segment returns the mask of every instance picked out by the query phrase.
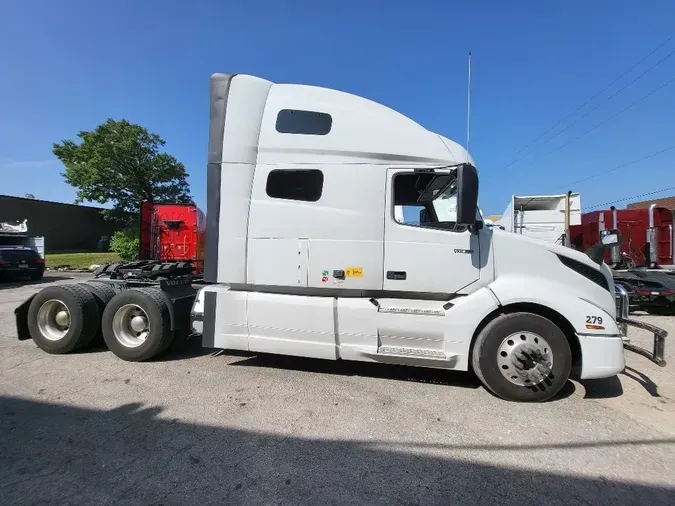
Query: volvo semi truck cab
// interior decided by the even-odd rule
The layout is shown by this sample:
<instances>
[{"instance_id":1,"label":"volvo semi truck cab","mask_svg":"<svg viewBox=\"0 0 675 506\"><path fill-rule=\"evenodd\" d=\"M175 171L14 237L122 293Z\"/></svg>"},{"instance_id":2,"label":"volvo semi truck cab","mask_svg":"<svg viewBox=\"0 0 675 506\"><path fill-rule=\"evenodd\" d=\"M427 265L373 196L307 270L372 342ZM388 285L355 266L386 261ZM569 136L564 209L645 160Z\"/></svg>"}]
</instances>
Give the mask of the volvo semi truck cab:
<instances>
[{"instance_id":1,"label":"volvo semi truck cab","mask_svg":"<svg viewBox=\"0 0 675 506\"><path fill-rule=\"evenodd\" d=\"M478 208L478 175L473 158L460 145L423 127L398 112L367 99L336 90L295 84L277 84L252 75L215 74L211 79L204 281L187 313L175 310L171 287L123 287L103 308L99 327L112 350L126 360L145 360L165 348L161 338L185 318L207 347L291 355L332 360L340 359L465 371L473 370L487 389L506 400L543 401L557 394L570 376L601 379L621 372L625 365L623 328L632 323L622 312L618 317L614 282L607 266L585 253L485 226ZM65 321L64 309L39 310L50 298L39 294L17 314L17 324L39 343L41 330L36 321L49 321L51 314ZM663 365L663 332L654 338L660 347L650 358ZM598 249L618 242L618 234L608 234Z\"/></svg>"}]
</instances>

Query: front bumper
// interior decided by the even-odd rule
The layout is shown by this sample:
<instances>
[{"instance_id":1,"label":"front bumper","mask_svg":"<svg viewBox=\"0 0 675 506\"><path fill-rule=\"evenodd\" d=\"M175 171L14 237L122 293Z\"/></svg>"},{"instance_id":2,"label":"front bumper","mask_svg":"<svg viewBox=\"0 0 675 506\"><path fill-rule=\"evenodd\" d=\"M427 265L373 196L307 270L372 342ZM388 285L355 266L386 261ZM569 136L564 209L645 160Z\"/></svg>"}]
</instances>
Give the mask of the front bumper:
<instances>
[{"instance_id":1,"label":"front bumper","mask_svg":"<svg viewBox=\"0 0 675 506\"><path fill-rule=\"evenodd\" d=\"M622 338L624 342L624 348L641 355L647 358L659 366L663 367L666 365L665 354L665 339L668 335L666 331L660 328L641 321L625 318L617 318L622 330ZM653 348L651 352L643 348L631 344L628 335L627 326L633 326L653 333ZM622 329L626 327L625 333Z\"/></svg>"},{"instance_id":2,"label":"front bumper","mask_svg":"<svg viewBox=\"0 0 675 506\"><path fill-rule=\"evenodd\" d=\"M642 355L662 368L666 365L665 354L665 339L668 335L666 330L647 323L629 318L629 298L626 290L619 284L615 285L617 312L617 320L621 333L624 348L635 353ZM653 336L653 342L652 351L631 344L628 334L628 327L631 326L649 331Z\"/></svg>"},{"instance_id":3,"label":"front bumper","mask_svg":"<svg viewBox=\"0 0 675 506\"><path fill-rule=\"evenodd\" d=\"M3 265L0 269L0 275L4 274L16 276L17 275L30 275L44 272L44 267L40 266L27 266L23 268L16 266Z\"/></svg>"}]
</instances>

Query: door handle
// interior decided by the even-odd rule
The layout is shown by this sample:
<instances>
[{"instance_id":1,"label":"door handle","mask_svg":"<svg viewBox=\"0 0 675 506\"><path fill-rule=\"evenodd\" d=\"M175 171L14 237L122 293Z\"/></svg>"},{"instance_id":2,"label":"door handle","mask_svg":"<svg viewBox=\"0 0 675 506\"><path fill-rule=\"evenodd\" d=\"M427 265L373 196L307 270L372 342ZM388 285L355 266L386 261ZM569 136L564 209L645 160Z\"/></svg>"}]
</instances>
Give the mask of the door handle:
<instances>
[{"instance_id":1,"label":"door handle","mask_svg":"<svg viewBox=\"0 0 675 506\"><path fill-rule=\"evenodd\" d=\"M407 275L406 271L387 271L386 276L388 280L406 280Z\"/></svg>"}]
</instances>

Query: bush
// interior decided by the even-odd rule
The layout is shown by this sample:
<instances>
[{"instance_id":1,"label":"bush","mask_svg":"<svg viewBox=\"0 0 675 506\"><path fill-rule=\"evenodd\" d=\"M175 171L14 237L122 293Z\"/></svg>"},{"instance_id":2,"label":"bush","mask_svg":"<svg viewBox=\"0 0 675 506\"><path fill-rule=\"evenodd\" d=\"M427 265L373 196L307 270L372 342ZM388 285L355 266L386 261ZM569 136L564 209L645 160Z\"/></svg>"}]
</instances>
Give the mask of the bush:
<instances>
[{"instance_id":1,"label":"bush","mask_svg":"<svg viewBox=\"0 0 675 506\"><path fill-rule=\"evenodd\" d=\"M110 241L110 250L118 254L121 260L126 261L133 261L138 260L139 256L140 242L139 243L138 231L131 229L127 229L114 233Z\"/></svg>"}]
</instances>

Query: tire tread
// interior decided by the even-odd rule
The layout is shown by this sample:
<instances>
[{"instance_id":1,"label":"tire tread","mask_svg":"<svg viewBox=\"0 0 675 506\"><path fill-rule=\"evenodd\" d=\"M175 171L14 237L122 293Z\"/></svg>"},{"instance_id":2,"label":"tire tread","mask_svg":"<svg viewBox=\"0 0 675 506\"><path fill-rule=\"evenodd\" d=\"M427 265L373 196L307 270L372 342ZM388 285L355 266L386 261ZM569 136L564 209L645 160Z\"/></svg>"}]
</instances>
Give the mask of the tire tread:
<instances>
[{"instance_id":1,"label":"tire tread","mask_svg":"<svg viewBox=\"0 0 675 506\"><path fill-rule=\"evenodd\" d=\"M100 317L96 300L94 296L90 292L76 284L73 285L64 285L63 289L71 293L79 305L81 309L83 317L82 330L79 337L76 341L75 349L80 349L85 347L90 344L98 332L100 327Z\"/></svg>"},{"instance_id":2,"label":"tire tread","mask_svg":"<svg viewBox=\"0 0 675 506\"><path fill-rule=\"evenodd\" d=\"M488 323L481 331L476 339L472 350L471 361L472 369L485 388L498 397L514 401L530 401L541 402L549 399L557 394L560 389L553 391L548 391L536 397L530 398L525 397L518 399L508 399L496 389L486 377L485 373L482 369L480 361L483 356L485 347L489 340L491 335L496 327L507 324L511 320L526 318L550 325L558 331L564 338L567 345L568 357L566 357L571 369L571 353L567 339L563 332L552 322L548 319L538 314L526 312L511 313L501 314ZM569 377L570 370L566 371Z\"/></svg>"},{"instance_id":3,"label":"tire tread","mask_svg":"<svg viewBox=\"0 0 675 506\"><path fill-rule=\"evenodd\" d=\"M174 337L174 332L170 330L171 318L169 308L159 289L154 287L134 288L126 290L117 295L105 308L103 320L103 334L107 345L119 358L129 361L147 361L164 352L172 342ZM137 304L143 307L152 304L159 314L159 321L151 317L151 324L152 334L158 334L160 339L153 339L148 343L132 349L124 348L117 340L112 331L111 322L114 313L117 309L116 297L131 297L135 299L132 303ZM150 308L145 307L146 311Z\"/></svg>"},{"instance_id":4,"label":"tire tread","mask_svg":"<svg viewBox=\"0 0 675 506\"><path fill-rule=\"evenodd\" d=\"M100 321L96 301L92 294L77 285L64 284L45 288L36 294L28 309L28 323L29 331L34 342L43 350L52 354L66 354L88 345L97 333L100 326ZM71 315L71 328L77 335L63 340L55 341L47 341L42 335L37 326L37 312L40 306L50 299L63 299Z\"/></svg>"}]
</instances>

